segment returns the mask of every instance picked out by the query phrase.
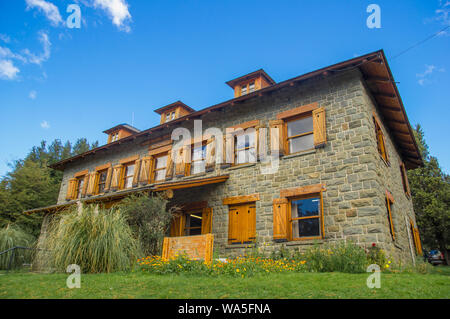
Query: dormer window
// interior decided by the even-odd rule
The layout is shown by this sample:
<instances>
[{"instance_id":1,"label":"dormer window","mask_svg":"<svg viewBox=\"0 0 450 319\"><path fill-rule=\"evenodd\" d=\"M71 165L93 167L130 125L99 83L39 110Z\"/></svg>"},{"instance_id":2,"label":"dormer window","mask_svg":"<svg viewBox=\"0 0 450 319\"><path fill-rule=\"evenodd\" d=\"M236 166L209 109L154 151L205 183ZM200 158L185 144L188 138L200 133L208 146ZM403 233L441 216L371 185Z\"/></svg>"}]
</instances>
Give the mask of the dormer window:
<instances>
[{"instance_id":1,"label":"dormer window","mask_svg":"<svg viewBox=\"0 0 450 319\"><path fill-rule=\"evenodd\" d=\"M162 116L161 117L160 124L168 123L169 122L189 114L195 112L195 110L186 105L180 101L167 105L154 111Z\"/></svg>"},{"instance_id":2,"label":"dormer window","mask_svg":"<svg viewBox=\"0 0 450 319\"><path fill-rule=\"evenodd\" d=\"M132 135L141 131L127 124L120 124L108 130L104 131L104 133L108 134L108 144L111 143L115 142L121 139Z\"/></svg>"},{"instance_id":3,"label":"dormer window","mask_svg":"<svg viewBox=\"0 0 450 319\"><path fill-rule=\"evenodd\" d=\"M246 75L233 80L227 82L228 85L234 89L235 93L235 97L237 97L252 93L256 91L277 83L273 79L272 80L268 74L261 69L261 70L256 71Z\"/></svg>"},{"instance_id":4,"label":"dormer window","mask_svg":"<svg viewBox=\"0 0 450 319\"><path fill-rule=\"evenodd\" d=\"M111 135L111 142L114 142L118 140L119 138L119 132L117 132L112 134Z\"/></svg>"}]
</instances>

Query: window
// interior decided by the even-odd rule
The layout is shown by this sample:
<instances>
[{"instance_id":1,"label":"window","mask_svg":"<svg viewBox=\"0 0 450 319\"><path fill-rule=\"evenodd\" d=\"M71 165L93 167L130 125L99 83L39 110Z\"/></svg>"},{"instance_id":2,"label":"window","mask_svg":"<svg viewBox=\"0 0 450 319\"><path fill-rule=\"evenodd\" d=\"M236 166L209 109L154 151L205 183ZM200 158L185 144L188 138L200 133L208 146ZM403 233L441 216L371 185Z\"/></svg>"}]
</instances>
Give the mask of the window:
<instances>
[{"instance_id":1,"label":"window","mask_svg":"<svg viewBox=\"0 0 450 319\"><path fill-rule=\"evenodd\" d=\"M84 185L84 181L85 177L83 176L77 178L77 186L75 199L80 199L82 196Z\"/></svg>"},{"instance_id":2,"label":"window","mask_svg":"<svg viewBox=\"0 0 450 319\"><path fill-rule=\"evenodd\" d=\"M235 137L234 150L234 154L235 158L234 161L235 165L247 163L252 163L256 162L256 131L246 134L240 134Z\"/></svg>"},{"instance_id":3,"label":"window","mask_svg":"<svg viewBox=\"0 0 450 319\"><path fill-rule=\"evenodd\" d=\"M105 192L107 177L108 173L108 169L106 169L98 172L98 182L96 194L101 194Z\"/></svg>"},{"instance_id":4,"label":"window","mask_svg":"<svg viewBox=\"0 0 450 319\"><path fill-rule=\"evenodd\" d=\"M255 209L256 207L254 202L248 203L229 205L229 227L228 244L248 244L254 242L256 238L256 218Z\"/></svg>"},{"instance_id":5,"label":"window","mask_svg":"<svg viewBox=\"0 0 450 319\"><path fill-rule=\"evenodd\" d=\"M254 92L256 88L255 85L255 81L248 83L241 86L241 95L243 95Z\"/></svg>"},{"instance_id":6,"label":"window","mask_svg":"<svg viewBox=\"0 0 450 319\"><path fill-rule=\"evenodd\" d=\"M417 254L420 255L422 255L422 249L419 232L418 228L414 226L414 222L410 219L410 229L414 244L415 249Z\"/></svg>"},{"instance_id":7,"label":"window","mask_svg":"<svg viewBox=\"0 0 450 319\"><path fill-rule=\"evenodd\" d=\"M123 177L122 184L124 189L132 188L133 178L135 173L134 171L135 167L135 163L133 161L133 163L126 165L124 165L123 170Z\"/></svg>"},{"instance_id":8,"label":"window","mask_svg":"<svg viewBox=\"0 0 450 319\"><path fill-rule=\"evenodd\" d=\"M185 214L185 226L184 235L186 236L201 235L202 233L202 212L200 211L198 212Z\"/></svg>"},{"instance_id":9,"label":"window","mask_svg":"<svg viewBox=\"0 0 450 319\"><path fill-rule=\"evenodd\" d=\"M167 167L168 155L166 154L156 157L155 156L154 164L152 180L156 182L165 180Z\"/></svg>"},{"instance_id":10,"label":"window","mask_svg":"<svg viewBox=\"0 0 450 319\"><path fill-rule=\"evenodd\" d=\"M168 122L175 119L175 111L171 112L166 113L165 120L165 122Z\"/></svg>"},{"instance_id":11,"label":"window","mask_svg":"<svg viewBox=\"0 0 450 319\"><path fill-rule=\"evenodd\" d=\"M312 116L308 115L303 117L288 121L286 125L287 127L287 135L288 149L290 154L296 153L301 151L308 150L314 148L313 122Z\"/></svg>"},{"instance_id":12,"label":"window","mask_svg":"<svg viewBox=\"0 0 450 319\"><path fill-rule=\"evenodd\" d=\"M114 142L118 140L119 138L119 132L114 132L116 133L112 133L111 136L111 142Z\"/></svg>"},{"instance_id":13,"label":"window","mask_svg":"<svg viewBox=\"0 0 450 319\"><path fill-rule=\"evenodd\" d=\"M249 85L249 90L248 88L249 93L251 93L255 91L255 83L253 82L252 81Z\"/></svg>"},{"instance_id":14,"label":"window","mask_svg":"<svg viewBox=\"0 0 450 319\"><path fill-rule=\"evenodd\" d=\"M200 173L205 172L206 149L206 145L204 143L202 146L198 147L194 147L194 145L192 145L191 168L190 173L191 175Z\"/></svg>"},{"instance_id":15,"label":"window","mask_svg":"<svg viewBox=\"0 0 450 319\"><path fill-rule=\"evenodd\" d=\"M380 155L386 163L389 163L389 161L385 143L385 139L382 131L380 123L376 116L374 116L373 119L374 121L377 144L378 151Z\"/></svg>"},{"instance_id":16,"label":"window","mask_svg":"<svg viewBox=\"0 0 450 319\"><path fill-rule=\"evenodd\" d=\"M292 199L290 203L291 219L291 226L290 230L292 235L291 236L291 240L314 237L321 237L321 216L320 197L310 197L312 198L296 199Z\"/></svg>"},{"instance_id":17,"label":"window","mask_svg":"<svg viewBox=\"0 0 450 319\"><path fill-rule=\"evenodd\" d=\"M395 231L392 216L392 205L394 204L394 200L391 194L387 191L386 192L386 205L388 221L389 226L392 238L395 242Z\"/></svg>"},{"instance_id":18,"label":"window","mask_svg":"<svg viewBox=\"0 0 450 319\"><path fill-rule=\"evenodd\" d=\"M247 85L245 85L241 87L241 95L243 95L247 94Z\"/></svg>"}]
</instances>

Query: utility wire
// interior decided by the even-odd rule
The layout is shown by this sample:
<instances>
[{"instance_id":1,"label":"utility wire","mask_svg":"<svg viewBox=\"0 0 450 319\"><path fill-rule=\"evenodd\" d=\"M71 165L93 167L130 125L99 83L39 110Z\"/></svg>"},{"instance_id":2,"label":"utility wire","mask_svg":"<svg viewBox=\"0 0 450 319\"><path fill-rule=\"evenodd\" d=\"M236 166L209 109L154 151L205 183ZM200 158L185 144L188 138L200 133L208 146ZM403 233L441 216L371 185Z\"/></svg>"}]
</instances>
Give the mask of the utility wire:
<instances>
[{"instance_id":1,"label":"utility wire","mask_svg":"<svg viewBox=\"0 0 450 319\"><path fill-rule=\"evenodd\" d=\"M418 42L410 47L404 50L398 54L391 58L391 61L403 54L416 47L433 38L442 32L449 28L450 28L450 26L446 26L446 27L437 32L432 35L431 35L423 40Z\"/></svg>"}]
</instances>

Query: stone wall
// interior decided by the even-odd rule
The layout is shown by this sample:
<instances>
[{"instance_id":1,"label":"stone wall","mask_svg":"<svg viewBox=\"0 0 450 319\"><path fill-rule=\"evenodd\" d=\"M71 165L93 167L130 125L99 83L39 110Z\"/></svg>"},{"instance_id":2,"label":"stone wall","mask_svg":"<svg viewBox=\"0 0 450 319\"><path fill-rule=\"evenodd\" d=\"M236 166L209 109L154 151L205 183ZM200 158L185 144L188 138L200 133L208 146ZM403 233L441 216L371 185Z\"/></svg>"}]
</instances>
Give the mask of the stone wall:
<instances>
[{"instance_id":1,"label":"stone wall","mask_svg":"<svg viewBox=\"0 0 450 319\"><path fill-rule=\"evenodd\" d=\"M398 258L407 259L409 253L408 238L405 228L404 214L414 217L411 201L404 196L399 167L399 157L387 131L383 126L391 162L390 168L380 159L377 149L372 113L375 108L358 69L323 78L310 79L292 87L283 88L268 95L254 98L219 111L206 114L203 118L203 129L214 126L222 129L258 118L266 128L270 120L274 120L279 112L315 102L326 109L327 142L326 147L280 158L278 173L270 175L261 174L259 163L221 169L218 165L213 172L175 179L173 181L193 178L229 174L229 178L225 183L176 191L172 204L176 205L196 201L206 200L213 209L212 231L214 235L215 250L224 256L233 256L245 253L245 247L227 245L228 229L228 206L221 204L224 197L260 193L260 200L256 202L256 228L258 245L263 245L268 252L280 249L282 245L289 249L304 249L316 241L299 241L284 243L275 243L272 238L273 228L272 200L278 198L281 189L324 183L327 190L323 193L325 238L317 242L352 240L365 247L375 243L390 251ZM76 172L110 162L114 165L122 158L137 154L146 155L147 146L139 146L144 140L137 140L133 145L125 144L103 153L99 153L72 164L65 170L59 201L64 203L68 180ZM394 223L399 237L395 246L390 237L383 192L387 189L393 194L396 202L393 208ZM190 130L193 126L193 122L184 125ZM171 133L162 130L161 135Z\"/></svg>"}]
</instances>

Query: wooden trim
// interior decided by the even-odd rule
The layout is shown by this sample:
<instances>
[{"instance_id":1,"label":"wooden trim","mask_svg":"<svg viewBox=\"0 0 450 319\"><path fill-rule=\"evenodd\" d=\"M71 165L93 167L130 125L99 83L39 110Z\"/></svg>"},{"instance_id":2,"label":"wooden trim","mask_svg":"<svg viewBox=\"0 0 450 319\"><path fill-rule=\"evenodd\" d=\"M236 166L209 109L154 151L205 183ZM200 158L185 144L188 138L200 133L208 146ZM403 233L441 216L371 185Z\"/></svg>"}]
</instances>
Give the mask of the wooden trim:
<instances>
[{"instance_id":1,"label":"wooden trim","mask_svg":"<svg viewBox=\"0 0 450 319\"><path fill-rule=\"evenodd\" d=\"M82 177L83 176L89 173L89 171L90 170L86 169L82 171L80 171L74 174L74 178Z\"/></svg>"},{"instance_id":2,"label":"wooden trim","mask_svg":"<svg viewBox=\"0 0 450 319\"><path fill-rule=\"evenodd\" d=\"M388 191L386 189L385 194L387 199L393 204L395 203L393 195Z\"/></svg>"},{"instance_id":3,"label":"wooden trim","mask_svg":"<svg viewBox=\"0 0 450 319\"><path fill-rule=\"evenodd\" d=\"M106 163L108 164L101 165L96 167L95 170L96 171L101 171L109 168L113 166L112 165L111 163Z\"/></svg>"},{"instance_id":4,"label":"wooden trim","mask_svg":"<svg viewBox=\"0 0 450 319\"><path fill-rule=\"evenodd\" d=\"M235 129L242 128L244 130L248 128L253 127L259 126L261 125L261 121L259 120L254 120L246 122L240 124L229 127L231 129Z\"/></svg>"},{"instance_id":5,"label":"wooden trim","mask_svg":"<svg viewBox=\"0 0 450 319\"><path fill-rule=\"evenodd\" d=\"M162 153L169 152L172 148L172 144L164 146L154 149L150 150L148 153L148 155L153 156Z\"/></svg>"},{"instance_id":6,"label":"wooden trim","mask_svg":"<svg viewBox=\"0 0 450 319\"><path fill-rule=\"evenodd\" d=\"M198 210L208 207L208 202L206 201L199 201L197 202L193 202L182 205L181 208L183 211L187 211Z\"/></svg>"},{"instance_id":7,"label":"wooden trim","mask_svg":"<svg viewBox=\"0 0 450 319\"><path fill-rule=\"evenodd\" d=\"M247 195L230 197L226 198L223 199L223 204L226 205L231 205L244 203L253 202L260 200L259 192L255 194Z\"/></svg>"},{"instance_id":8,"label":"wooden trim","mask_svg":"<svg viewBox=\"0 0 450 319\"><path fill-rule=\"evenodd\" d=\"M223 176L219 176L208 178L199 179L191 180L176 182L166 183L158 185L155 185L155 191L160 191L170 189L179 189L195 187L211 184L225 182L229 177L229 175L221 175Z\"/></svg>"},{"instance_id":9,"label":"wooden trim","mask_svg":"<svg viewBox=\"0 0 450 319\"><path fill-rule=\"evenodd\" d=\"M136 161L138 158L139 160L139 155L133 155L135 156L131 156L127 158L121 159L119 163L121 164L125 164Z\"/></svg>"},{"instance_id":10,"label":"wooden trim","mask_svg":"<svg viewBox=\"0 0 450 319\"><path fill-rule=\"evenodd\" d=\"M309 104L305 105L292 109L277 114L277 119L281 120L303 114L304 113L311 112L319 107L317 102Z\"/></svg>"},{"instance_id":11,"label":"wooden trim","mask_svg":"<svg viewBox=\"0 0 450 319\"><path fill-rule=\"evenodd\" d=\"M293 197L312 194L317 193L319 193L323 191L327 191L324 184L314 184L316 185L311 185L294 188L280 190L280 197Z\"/></svg>"},{"instance_id":12,"label":"wooden trim","mask_svg":"<svg viewBox=\"0 0 450 319\"><path fill-rule=\"evenodd\" d=\"M162 147L169 145L172 145L172 140L170 139L166 139L159 141L149 145L149 151L161 148Z\"/></svg>"}]
</instances>

